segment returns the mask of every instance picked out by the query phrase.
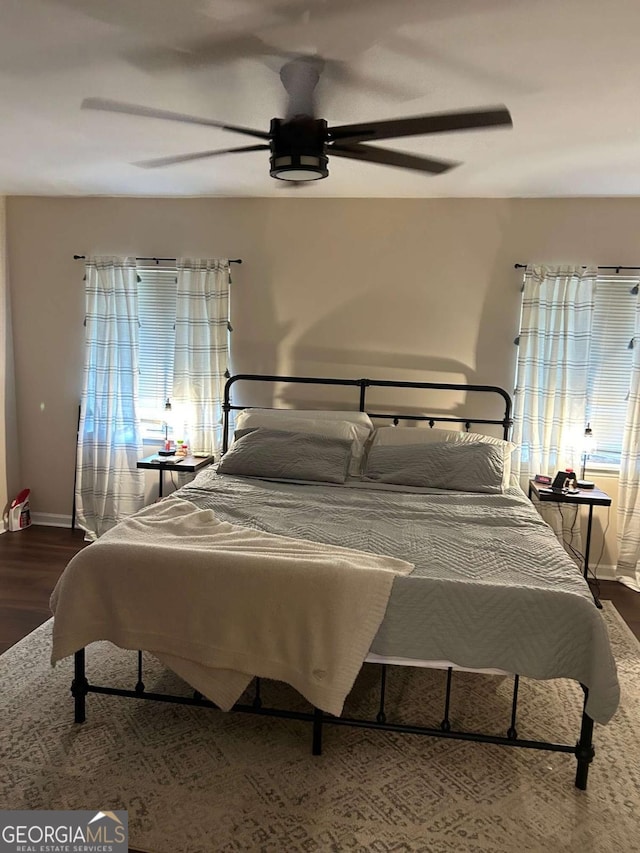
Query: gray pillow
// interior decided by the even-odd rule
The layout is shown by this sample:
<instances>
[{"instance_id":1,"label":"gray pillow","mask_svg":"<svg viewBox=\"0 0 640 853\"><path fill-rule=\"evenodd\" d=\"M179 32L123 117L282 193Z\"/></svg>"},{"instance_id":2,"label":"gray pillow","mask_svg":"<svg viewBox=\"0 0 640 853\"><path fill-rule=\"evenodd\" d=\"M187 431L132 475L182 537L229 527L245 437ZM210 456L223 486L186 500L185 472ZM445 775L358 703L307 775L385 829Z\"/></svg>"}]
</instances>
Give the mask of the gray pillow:
<instances>
[{"instance_id":1,"label":"gray pillow","mask_svg":"<svg viewBox=\"0 0 640 853\"><path fill-rule=\"evenodd\" d=\"M383 483L454 490L471 492L502 493L502 484L504 456L501 448L484 442L454 443L436 443L387 446L383 445L371 447L366 464L364 479Z\"/></svg>"},{"instance_id":2,"label":"gray pillow","mask_svg":"<svg viewBox=\"0 0 640 853\"><path fill-rule=\"evenodd\" d=\"M345 483L351 456L352 439L342 439L312 434L260 428L237 431L234 443L224 456L218 466L218 472L253 477Z\"/></svg>"}]
</instances>

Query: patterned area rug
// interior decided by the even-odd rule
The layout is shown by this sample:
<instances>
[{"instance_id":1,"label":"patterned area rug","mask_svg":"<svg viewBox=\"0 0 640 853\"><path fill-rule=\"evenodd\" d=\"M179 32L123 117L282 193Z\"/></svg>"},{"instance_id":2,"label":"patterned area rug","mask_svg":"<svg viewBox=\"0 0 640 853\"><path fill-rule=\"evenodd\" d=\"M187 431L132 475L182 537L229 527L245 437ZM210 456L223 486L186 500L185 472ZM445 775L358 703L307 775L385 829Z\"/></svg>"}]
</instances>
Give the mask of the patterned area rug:
<instances>
[{"instance_id":1,"label":"patterned area rug","mask_svg":"<svg viewBox=\"0 0 640 853\"><path fill-rule=\"evenodd\" d=\"M128 809L131 847L155 853L226 853L230 851L388 853L457 853L515 851L589 851L627 853L640 850L640 647L611 604L604 604L623 690L622 705L609 726L595 726L596 753L586 793L574 789L575 759L569 755L326 725L323 756L310 755L311 729L306 723L94 695L89 695L87 723L74 726L69 689L73 664L67 660L52 670L48 663L51 624L47 622L0 658L0 807L26 809ZM572 743L577 739L581 690L568 681L539 683L522 681L518 735ZM461 673L454 676L452 725L504 734L509 724L511 680ZM444 672L392 669L389 676L387 718L436 725L441 720ZM88 677L98 683L132 687L136 680L135 658L103 642L89 648ZM363 668L347 711L376 714L378 680L375 667ZM146 689L185 688L147 655ZM264 704L301 703L286 686L263 684Z\"/></svg>"}]
</instances>

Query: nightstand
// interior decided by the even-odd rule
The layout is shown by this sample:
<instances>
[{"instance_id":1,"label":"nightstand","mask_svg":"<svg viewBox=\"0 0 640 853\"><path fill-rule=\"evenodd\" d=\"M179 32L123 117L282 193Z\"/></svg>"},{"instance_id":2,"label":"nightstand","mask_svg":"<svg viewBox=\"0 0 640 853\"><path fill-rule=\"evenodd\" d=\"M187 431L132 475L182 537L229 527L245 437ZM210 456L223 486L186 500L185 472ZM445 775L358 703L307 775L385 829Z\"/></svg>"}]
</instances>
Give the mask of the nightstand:
<instances>
[{"instance_id":1,"label":"nightstand","mask_svg":"<svg viewBox=\"0 0 640 853\"><path fill-rule=\"evenodd\" d=\"M156 453L137 461L137 468L142 469L154 469L159 471L159 497L163 497L163 475L165 471L177 471L187 473L194 473L211 464L214 462L214 456L202 457L186 456L178 461L164 461L164 457L158 457Z\"/></svg>"},{"instance_id":2,"label":"nightstand","mask_svg":"<svg viewBox=\"0 0 640 853\"><path fill-rule=\"evenodd\" d=\"M598 488L579 490L576 494L554 492L547 487L530 479L528 492L529 498L533 496L541 502L550 502L588 506L588 514L587 531L584 558L584 578L588 580L590 548L593 516L593 510L595 506L611 507L612 500L610 496Z\"/></svg>"}]
</instances>

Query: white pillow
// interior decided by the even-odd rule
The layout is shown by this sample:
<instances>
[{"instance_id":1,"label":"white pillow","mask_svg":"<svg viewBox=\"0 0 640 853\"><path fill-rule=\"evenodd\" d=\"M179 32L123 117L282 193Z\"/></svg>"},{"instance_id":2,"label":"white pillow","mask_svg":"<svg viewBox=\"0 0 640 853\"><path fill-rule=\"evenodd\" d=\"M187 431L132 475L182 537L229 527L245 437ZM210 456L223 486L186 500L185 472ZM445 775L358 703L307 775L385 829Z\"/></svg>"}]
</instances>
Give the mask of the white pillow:
<instances>
[{"instance_id":1,"label":"white pillow","mask_svg":"<svg viewBox=\"0 0 640 853\"><path fill-rule=\"evenodd\" d=\"M511 455L517 447L515 443L491 436L470 432L435 428L403 427L393 427L378 427L374 433L371 446L384 445L404 445L443 442L463 443L472 442L482 442L501 447L503 452L503 470L502 489L509 488L511 476Z\"/></svg>"},{"instance_id":2,"label":"white pillow","mask_svg":"<svg viewBox=\"0 0 640 853\"><path fill-rule=\"evenodd\" d=\"M311 417L317 413L311 410L303 410L308 417L301 417L302 411L297 409L294 414L292 410L246 409L240 412L236 419L236 430L261 427L351 440L351 459L349 467L349 475L360 476L365 444L371 433L371 429L366 422L356 422L344 419L324 418L325 412L320 412L320 418ZM362 415L371 423L366 413L346 413L344 414Z\"/></svg>"}]
</instances>

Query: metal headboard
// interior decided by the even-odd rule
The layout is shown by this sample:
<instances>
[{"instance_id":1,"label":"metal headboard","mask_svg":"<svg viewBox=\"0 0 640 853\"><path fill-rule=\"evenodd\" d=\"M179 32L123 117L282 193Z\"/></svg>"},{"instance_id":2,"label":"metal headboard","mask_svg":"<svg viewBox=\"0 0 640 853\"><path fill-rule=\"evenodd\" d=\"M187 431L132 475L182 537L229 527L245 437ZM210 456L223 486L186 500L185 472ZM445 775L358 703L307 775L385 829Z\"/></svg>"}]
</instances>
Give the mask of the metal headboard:
<instances>
[{"instance_id":1,"label":"metal headboard","mask_svg":"<svg viewBox=\"0 0 640 853\"><path fill-rule=\"evenodd\" d=\"M513 422L511 417L512 403L510 395L499 386L426 382L410 382L388 380L323 378L252 374L237 374L229 378L225 384L223 408L223 454L228 449L229 439L230 412L243 409L246 405L237 405L231 403L231 389L237 382L283 383L313 385L353 387L358 389L358 411L367 412L372 418L392 420L396 425L400 420L427 421L432 428L436 422L449 422L463 424L468 432L472 424L498 425L502 427L504 440L508 439L510 430ZM438 391L455 390L469 392L484 392L498 395L503 399L504 413L502 418L496 419L420 414L401 414L379 413L366 410L366 393L368 388L389 388L426 389Z\"/></svg>"}]
</instances>

